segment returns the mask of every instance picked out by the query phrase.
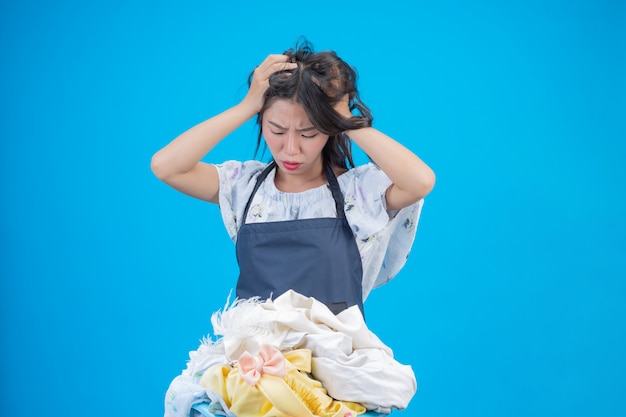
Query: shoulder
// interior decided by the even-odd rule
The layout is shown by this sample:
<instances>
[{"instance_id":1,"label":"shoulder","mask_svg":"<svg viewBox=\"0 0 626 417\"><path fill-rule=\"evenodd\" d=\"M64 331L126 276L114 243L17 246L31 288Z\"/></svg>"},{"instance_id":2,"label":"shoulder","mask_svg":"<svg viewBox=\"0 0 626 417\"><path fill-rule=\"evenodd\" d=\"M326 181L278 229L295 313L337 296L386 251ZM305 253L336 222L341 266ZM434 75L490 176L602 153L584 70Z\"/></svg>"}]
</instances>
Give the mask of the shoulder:
<instances>
[{"instance_id":1,"label":"shoulder","mask_svg":"<svg viewBox=\"0 0 626 417\"><path fill-rule=\"evenodd\" d=\"M380 191L381 188L386 189L391 183L391 181L387 175L375 164L370 162L356 167L346 171L337 177L341 188L347 188L358 187L362 189L370 189Z\"/></svg>"},{"instance_id":2,"label":"shoulder","mask_svg":"<svg viewBox=\"0 0 626 417\"><path fill-rule=\"evenodd\" d=\"M215 164L219 177L219 206L225 226L232 240L235 241L239 226L239 220L244 210L250 195L256 183L256 179L267 166L267 164L256 160L242 161L229 160L219 164Z\"/></svg>"},{"instance_id":3,"label":"shoulder","mask_svg":"<svg viewBox=\"0 0 626 417\"><path fill-rule=\"evenodd\" d=\"M266 168L268 164L256 160L242 161L230 160L219 164L214 165L218 172L220 180L220 185L242 182L249 182L250 179L255 178Z\"/></svg>"},{"instance_id":4,"label":"shoulder","mask_svg":"<svg viewBox=\"0 0 626 417\"><path fill-rule=\"evenodd\" d=\"M218 164L213 164L220 172L225 173L229 173L236 176L239 176L243 174L252 174L260 172L269 164L260 161L254 160L243 161L233 160L229 160Z\"/></svg>"}]
</instances>

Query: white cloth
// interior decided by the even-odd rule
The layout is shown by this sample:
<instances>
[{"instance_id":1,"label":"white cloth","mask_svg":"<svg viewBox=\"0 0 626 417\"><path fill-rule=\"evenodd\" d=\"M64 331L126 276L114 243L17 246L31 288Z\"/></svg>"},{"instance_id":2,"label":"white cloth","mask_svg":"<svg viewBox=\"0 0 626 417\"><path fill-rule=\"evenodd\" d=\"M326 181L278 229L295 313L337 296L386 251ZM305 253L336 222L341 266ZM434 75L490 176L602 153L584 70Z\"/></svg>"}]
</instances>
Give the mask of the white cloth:
<instances>
[{"instance_id":1,"label":"white cloth","mask_svg":"<svg viewBox=\"0 0 626 417\"><path fill-rule=\"evenodd\" d=\"M329 395L336 399L360 403L368 409L383 413L390 413L393 408L405 409L418 388L411 366L400 363L394 359L392 350L368 329L361 313L357 306L350 307L335 316L323 303L292 291L288 291L272 301L240 300L213 315L212 320L216 341L206 339L198 350L191 353L187 370L174 380L166 397L166 417L180 416L176 411L188 409L195 402L212 394L202 391L197 375L202 375L212 364L227 363L238 359L244 351L257 355L262 345L268 344L282 351L304 348L312 350L312 374L326 389Z\"/></svg>"},{"instance_id":2,"label":"white cloth","mask_svg":"<svg viewBox=\"0 0 626 417\"><path fill-rule=\"evenodd\" d=\"M344 196L346 217L353 231L362 260L363 272L363 301L373 289L391 280L405 264L413 243L422 206L423 200L401 210L391 213L386 210L385 193L392 182L381 169L371 162L350 170L338 177L339 186ZM274 169L268 176L253 198L245 223L266 222L329 217L336 217L335 205L330 189L325 185L298 193L288 193L280 191L274 186ZM237 161L229 161L216 165L220 179L219 202L223 221L231 239L236 242L238 231L241 225L244 210L257 178L267 164L255 160L243 162Z\"/></svg>"}]
</instances>

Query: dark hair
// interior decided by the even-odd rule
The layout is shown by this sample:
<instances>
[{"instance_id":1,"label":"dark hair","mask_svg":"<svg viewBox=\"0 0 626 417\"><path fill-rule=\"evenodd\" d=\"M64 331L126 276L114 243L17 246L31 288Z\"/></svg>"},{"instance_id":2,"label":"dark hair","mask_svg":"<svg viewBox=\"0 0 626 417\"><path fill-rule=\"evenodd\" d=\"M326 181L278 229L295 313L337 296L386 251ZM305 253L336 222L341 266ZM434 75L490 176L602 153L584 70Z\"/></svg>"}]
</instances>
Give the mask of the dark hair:
<instances>
[{"instance_id":1,"label":"dark hair","mask_svg":"<svg viewBox=\"0 0 626 417\"><path fill-rule=\"evenodd\" d=\"M322 152L324 161L347 169L354 166L350 139L342 132L346 130L372 126L372 119L370 109L360 100L356 85L357 71L331 51L315 53L310 42L300 39L294 48L284 52L289 58L289 62L299 63L296 69L274 73L269 80L269 87L265 94L265 102L257 117L259 131L256 150L257 153L261 143L262 133L261 126L265 110L278 99L289 99L302 105L315 128L325 134L329 135L329 139ZM349 107L354 115L346 120L333 107L347 94L349 98ZM251 73L248 82L252 80L253 73Z\"/></svg>"}]
</instances>

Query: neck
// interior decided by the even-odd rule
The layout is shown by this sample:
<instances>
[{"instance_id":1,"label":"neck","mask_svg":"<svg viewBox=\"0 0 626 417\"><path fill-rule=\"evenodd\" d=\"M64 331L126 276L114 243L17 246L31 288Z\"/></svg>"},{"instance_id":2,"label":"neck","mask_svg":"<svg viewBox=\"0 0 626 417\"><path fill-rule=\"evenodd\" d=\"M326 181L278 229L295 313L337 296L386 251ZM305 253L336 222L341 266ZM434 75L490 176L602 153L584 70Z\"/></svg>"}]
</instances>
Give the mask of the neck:
<instances>
[{"instance_id":1,"label":"neck","mask_svg":"<svg viewBox=\"0 0 626 417\"><path fill-rule=\"evenodd\" d=\"M294 193L301 192L321 186L327 183L327 180L323 164L318 168L299 174L291 174L284 171L278 167L276 168L274 181L276 187L281 191Z\"/></svg>"}]
</instances>

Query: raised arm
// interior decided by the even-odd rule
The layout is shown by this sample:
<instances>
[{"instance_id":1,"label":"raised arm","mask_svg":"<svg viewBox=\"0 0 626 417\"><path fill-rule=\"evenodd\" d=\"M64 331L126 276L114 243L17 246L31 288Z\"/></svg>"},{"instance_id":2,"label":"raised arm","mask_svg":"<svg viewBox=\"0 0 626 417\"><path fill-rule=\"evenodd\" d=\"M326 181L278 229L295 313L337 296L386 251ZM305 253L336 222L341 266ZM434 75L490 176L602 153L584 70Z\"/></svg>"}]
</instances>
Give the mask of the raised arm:
<instances>
[{"instance_id":1,"label":"raised arm","mask_svg":"<svg viewBox=\"0 0 626 417\"><path fill-rule=\"evenodd\" d=\"M418 201L427 195L434 188L435 178L433 170L411 151L390 137L372 127L347 131L346 134L383 170L392 181L392 185L388 189L386 194L387 210L401 209Z\"/></svg>"},{"instance_id":2,"label":"raised arm","mask_svg":"<svg viewBox=\"0 0 626 417\"><path fill-rule=\"evenodd\" d=\"M250 88L245 98L237 105L195 126L183 133L152 156L151 169L157 177L172 187L190 196L218 204L219 186L219 180L217 171L213 165L202 162L201 159L206 155L223 139L260 111L262 107L264 94L268 87L270 75L277 71L286 70L295 68L296 64L287 63L287 56L275 54L269 56L255 69Z\"/></svg>"},{"instance_id":3,"label":"raised arm","mask_svg":"<svg viewBox=\"0 0 626 417\"><path fill-rule=\"evenodd\" d=\"M386 195L387 210L393 210L402 209L418 201L427 195L434 187L435 175L432 169L410 150L395 140L376 129L372 127L359 128L345 132L385 173L392 180L392 184L388 189ZM334 108L345 118L354 117L349 109L348 96L345 96Z\"/></svg>"}]
</instances>

